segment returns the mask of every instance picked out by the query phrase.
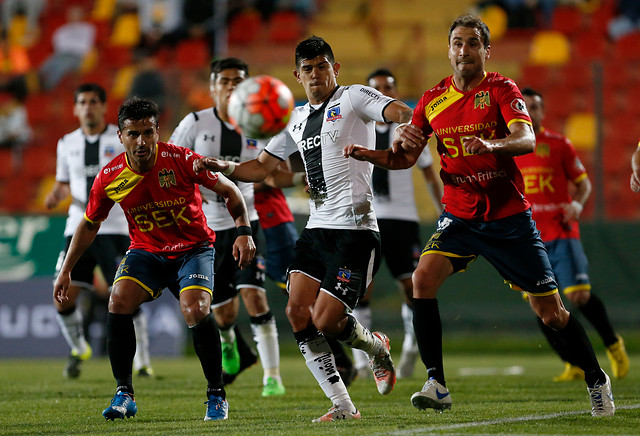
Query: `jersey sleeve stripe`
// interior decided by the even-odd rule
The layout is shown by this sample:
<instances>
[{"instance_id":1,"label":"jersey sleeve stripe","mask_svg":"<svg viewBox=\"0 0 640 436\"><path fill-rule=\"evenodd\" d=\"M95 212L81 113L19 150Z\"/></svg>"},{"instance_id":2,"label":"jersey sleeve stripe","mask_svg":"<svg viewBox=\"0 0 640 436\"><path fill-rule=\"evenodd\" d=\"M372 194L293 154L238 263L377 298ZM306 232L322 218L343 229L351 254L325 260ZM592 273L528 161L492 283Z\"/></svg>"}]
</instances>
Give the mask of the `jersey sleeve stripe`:
<instances>
[{"instance_id":1,"label":"jersey sleeve stripe","mask_svg":"<svg viewBox=\"0 0 640 436\"><path fill-rule=\"evenodd\" d=\"M94 224L101 222L102 221L94 221L88 218L85 212L84 217L84 219L89 222L89 223Z\"/></svg>"},{"instance_id":2,"label":"jersey sleeve stripe","mask_svg":"<svg viewBox=\"0 0 640 436\"><path fill-rule=\"evenodd\" d=\"M574 183L580 183L580 182L588 177L587 172L583 173L574 179Z\"/></svg>"},{"instance_id":3,"label":"jersey sleeve stripe","mask_svg":"<svg viewBox=\"0 0 640 436\"><path fill-rule=\"evenodd\" d=\"M429 102L425 107L425 116L429 121L431 123L435 117L459 100L465 95L457 91L451 85L444 94L441 94Z\"/></svg>"},{"instance_id":4,"label":"jersey sleeve stripe","mask_svg":"<svg viewBox=\"0 0 640 436\"><path fill-rule=\"evenodd\" d=\"M280 157L270 152L269 150L265 149L262 151L276 158L281 161L283 161L286 159L283 159Z\"/></svg>"},{"instance_id":5,"label":"jersey sleeve stripe","mask_svg":"<svg viewBox=\"0 0 640 436\"><path fill-rule=\"evenodd\" d=\"M532 125L531 121L524 119L514 118L507 123L507 127L509 128L512 124L516 122L521 122L530 125Z\"/></svg>"},{"instance_id":6,"label":"jersey sleeve stripe","mask_svg":"<svg viewBox=\"0 0 640 436\"><path fill-rule=\"evenodd\" d=\"M105 187L105 192L109 198L115 202L120 202L136 187L138 183L144 179L144 176L135 173L126 167L124 170Z\"/></svg>"},{"instance_id":7,"label":"jersey sleeve stripe","mask_svg":"<svg viewBox=\"0 0 640 436\"><path fill-rule=\"evenodd\" d=\"M397 100L395 99L390 101L384 106L384 107L381 112L382 117L384 122L387 124L391 124L394 122L387 119L384 115L384 113L387 107L391 104Z\"/></svg>"}]
</instances>

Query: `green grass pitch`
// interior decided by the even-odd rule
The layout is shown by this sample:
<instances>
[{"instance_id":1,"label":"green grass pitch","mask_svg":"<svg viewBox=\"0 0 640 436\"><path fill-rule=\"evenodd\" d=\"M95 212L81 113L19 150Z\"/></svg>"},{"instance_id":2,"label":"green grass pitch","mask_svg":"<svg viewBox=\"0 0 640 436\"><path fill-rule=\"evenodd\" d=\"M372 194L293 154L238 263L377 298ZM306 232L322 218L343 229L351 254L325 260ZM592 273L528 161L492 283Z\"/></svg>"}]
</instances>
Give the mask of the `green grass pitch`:
<instances>
[{"instance_id":1,"label":"green grass pitch","mask_svg":"<svg viewBox=\"0 0 640 436\"><path fill-rule=\"evenodd\" d=\"M519 348L508 341L496 346L495 340L484 345L474 338L463 345L454 344L445 350L445 366L453 403L452 410L441 414L433 411L418 411L411 406L409 398L425 382L423 366L419 362L413 378L399 380L392 394L384 397L378 394L373 379L357 379L348 391L362 414L362 420L331 423L310 423L312 419L323 414L331 406L306 367L294 344L283 344L281 370L287 390L285 397L261 398L262 369L258 364L243 373L227 390L230 407L229 420L222 422L204 422L205 383L199 363L195 357L152 359L156 377L149 379L134 378L138 413L135 418L107 422L100 413L108 405L115 388L108 359L98 358L85 363L81 377L75 380L64 380L61 375L64 359L32 360L0 360L2 395L0 402L0 433L13 435L56 434L209 434L216 431L226 435L255 434L265 435L406 434L640 434L640 354L631 354L631 371L624 380L612 380L617 411L614 417L596 418L590 417L590 406L584 382L554 383L550 379L562 370L562 363L547 349L536 350L537 346ZM598 348L598 356L605 370L611 374L606 356ZM399 346L391 351L396 361L399 357ZM397 338L392 345L402 343Z\"/></svg>"}]
</instances>

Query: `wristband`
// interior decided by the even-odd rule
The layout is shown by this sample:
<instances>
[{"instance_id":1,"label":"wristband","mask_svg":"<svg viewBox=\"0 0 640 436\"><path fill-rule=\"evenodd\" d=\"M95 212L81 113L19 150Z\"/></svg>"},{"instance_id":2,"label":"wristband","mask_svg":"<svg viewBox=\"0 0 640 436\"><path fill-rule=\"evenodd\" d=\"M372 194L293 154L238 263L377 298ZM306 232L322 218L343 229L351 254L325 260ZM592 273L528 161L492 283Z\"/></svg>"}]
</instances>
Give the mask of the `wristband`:
<instances>
[{"instance_id":1,"label":"wristband","mask_svg":"<svg viewBox=\"0 0 640 436\"><path fill-rule=\"evenodd\" d=\"M303 172L297 172L293 174L292 178L292 182L293 186L302 186L306 184L306 174Z\"/></svg>"},{"instance_id":2,"label":"wristband","mask_svg":"<svg viewBox=\"0 0 640 436\"><path fill-rule=\"evenodd\" d=\"M243 226L238 226L236 229L237 232L236 237L241 236L252 236L252 229L250 226L242 225Z\"/></svg>"},{"instance_id":3,"label":"wristband","mask_svg":"<svg viewBox=\"0 0 640 436\"><path fill-rule=\"evenodd\" d=\"M579 215L582 213L583 209L583 204L576 200L574 200L570 203L577 209L577 215Z\"/></svg>"},{"instance_id":4,"label":"wristband","mask_svg":"<svg viewBox=\"0 0 640 436\"><path fill-rule=\"evenodd\" d=\"M238 165L234 162L228 162L228 168L220 172L224 175L227 176L228 176L233 173L237 166Z\"/></svg>"}]
</instances>

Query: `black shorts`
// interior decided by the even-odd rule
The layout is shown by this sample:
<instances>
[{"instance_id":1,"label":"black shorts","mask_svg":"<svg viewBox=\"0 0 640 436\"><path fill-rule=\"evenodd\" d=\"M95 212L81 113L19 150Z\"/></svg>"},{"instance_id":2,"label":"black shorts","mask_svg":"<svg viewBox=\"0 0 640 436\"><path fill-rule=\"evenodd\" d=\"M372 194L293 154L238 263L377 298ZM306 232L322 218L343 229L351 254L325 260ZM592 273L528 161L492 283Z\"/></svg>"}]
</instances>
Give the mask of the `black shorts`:
<instances>
[{"instance_id":1,"label":"black shorts","mask_svg":"<svg viewBox=\"0 0 640 436\"><path fill-rule=\"evenodd\" d=\"M130 240L128 236L124 235L97 235L92 243L77 261L71 272L71 280L73 285L85 287L93 287L94 279L94 270L96 266L100 267L105 279L109 286L113 285L115 275L121 260L129 248L130 244ZM60 252L56 266L56 277L61 268L70 245L72 237L70 236L65 238L65 248Z\"/></svg>"},{"instance_id":2,"label":"black shorts","mask_svg":"<svg viewBox=\"0 0 640 436\"><path fill-rule=\"evenodd\" d=\"M220 231L216 231L216 239L214 244L215 252L214 270L215 274L215 284L214 288L212 306L215 307L223 305L232 300L238 293L240 289L249 288L253 288L264 291L265 273L265 262L258 249L252 263L244 269L238 268L238 261L233 258L233 245L236 239L236 228L226 230ZM251 221L253 237L256 246L260 247L259 230L259 221Z\"/></svg>"},{"instance_id":3,"label":"black shorts","mask_svg":"<svg viewBox=\"0 0 640 436\"><path fill-rule=\"evenodd\" d=\"M437 228L423 251L422 256L432 253L444 255L449 258L453 266L454 272L464 271L469 263L481 254L492 264L511 287L517 290L522 290L537 296L546 296L558 292L557 286L546 250L532 219L530 210L497 220L485 222L475 222L458 218L446 212L442 213L437 223Z\"/></svg>"},{"instance_id":4,"label":"black shorts","mask_svg":"<svg viewBox=\"0 0 640 436\"><path fill-rule=\"evenodd\" d=\"M369 230L343 230L314 228L304 230L296 244L294 261L289 269L289 273L300 272L320 283L320 290L329 293L345 304L348 309L352 310L365 293L368 285L379 268L380 262L380 233Z\"/></svg>"},{"instance_id":5,"label":"black shorts","mask_svg":"<svg viewBox=\"0 0 640 436\"><path fill-rule=\"evenodd\" d=\"M411 278L413 272L418 264L422 248L419 236L419 227L417 222L394 219L378 219L378 225L380 229L381 245L381 253L393 277L397 280L402 280L406 278Z\"/></svg>"}]
</instances>

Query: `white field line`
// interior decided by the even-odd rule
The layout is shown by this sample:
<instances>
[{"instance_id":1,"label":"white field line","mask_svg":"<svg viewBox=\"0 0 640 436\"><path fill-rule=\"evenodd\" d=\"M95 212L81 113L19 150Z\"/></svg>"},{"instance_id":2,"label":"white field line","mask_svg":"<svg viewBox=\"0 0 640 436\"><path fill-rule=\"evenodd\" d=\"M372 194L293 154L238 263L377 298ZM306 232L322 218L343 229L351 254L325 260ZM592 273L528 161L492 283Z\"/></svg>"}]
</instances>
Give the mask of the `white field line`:
<instances>
[{"instance_id":1,"label":"white field line","mask_svg":"<svg viewBox=\"0 0 640 436\"><path fill-rule=\"evenodd\" d=\"M462 428L486 426L520 422L545 420L568 416L578 415L590 413L591 412L583 409L578 411L561 412L544 415L533 415L518 417L499 419L480 421L476 421L452 424L438 426L422 427L411 429L401 430L385 434L398 435L423 434L436 431L447 430L453 430ZM616 406L616 410L636 409L640 408L640 404L632 404L634 405Z\"/></svg>"}]
</instances>

